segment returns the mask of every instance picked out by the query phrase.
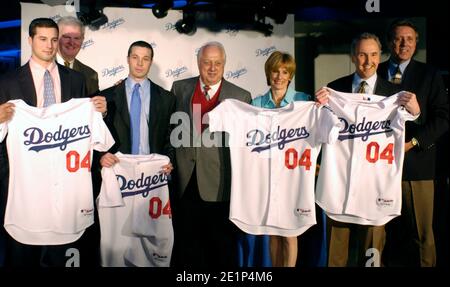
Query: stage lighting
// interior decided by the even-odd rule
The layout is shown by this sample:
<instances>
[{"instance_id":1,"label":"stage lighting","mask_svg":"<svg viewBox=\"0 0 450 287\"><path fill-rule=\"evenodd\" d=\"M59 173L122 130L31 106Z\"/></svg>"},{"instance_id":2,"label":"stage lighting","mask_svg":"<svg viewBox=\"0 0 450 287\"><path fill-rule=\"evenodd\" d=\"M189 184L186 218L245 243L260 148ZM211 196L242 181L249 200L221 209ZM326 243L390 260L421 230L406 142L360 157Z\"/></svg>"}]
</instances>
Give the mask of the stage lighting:
<instances>
[{"instance_id":1,"label":"stage lighting","mask_svg":"<svg viewBox=\"0 0 450 287\"><path fill-rule=\"evenodd\" d=\"M108 22L108 18L103 12L104 7L102 1L80 1L80 9L76 13L78 18L85 26L89 26L90 30L98 30L100 27Z\"/></svg>"},{"instance_id":2,"label":"stage lighting","mask_svg":"<svg viewBox=\"0 0 450 287\"><path fill-rule=\"evenodd\" d=\"M153 15L157 18L163 18L167 16L168 12L168 10L172 8L173 4L173 1L171 0L159 0L152 9L152 11Z\"/></svg>"},{"instance_id":3,"label":"stage lighting","mask_svg":"<svg viewBox=\"0 0 450 287\"><path fill-rule=\"evenodd\" d=\"M193 11L183 11L183 18L177 22L176 21L175 27L178 32L182 34L193 35L196 31L197 28L195 22L195 12Z\"/></svg>"},{"instance_id":4,"label":"stage lighting","mask_svg":"<svg viewBox=\"0 0 450 287\"><path fill-rule=\"evenodd\" d=\"M91 10L87 12L81 12L81 11L76 13L78 18L85 26L90 26L88 27L92 30L97 30L103 25L109 22L107 17L102 11L98 10Z\"/></svg>"}]
</instances>

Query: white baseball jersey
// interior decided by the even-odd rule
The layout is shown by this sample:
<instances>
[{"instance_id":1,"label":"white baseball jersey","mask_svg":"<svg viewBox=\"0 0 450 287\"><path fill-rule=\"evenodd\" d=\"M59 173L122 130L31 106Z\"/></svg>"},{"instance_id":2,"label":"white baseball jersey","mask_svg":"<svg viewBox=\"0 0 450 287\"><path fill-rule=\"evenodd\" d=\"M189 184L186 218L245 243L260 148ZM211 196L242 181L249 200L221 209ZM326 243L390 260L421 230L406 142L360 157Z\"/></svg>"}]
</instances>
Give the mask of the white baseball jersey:
<instances>
[{"instance_id":1,"label":"white baseball jersey","mask_svg":"<svg viewBox=\"0 0 450 287\"><path fill-rule=\"evenodd\" d=\"M265 234L287 236L298 236L316 223L314 196L314 181L317 158L322 142L330 143L337 139L339 128L339 121L329 108L317 108L313 102L294 102L284 107L277 109L267 109L252 106L237 100L227 99L209 113L209 127L211 131L224 131L229 133L232 173L230 212L230 220L242 230L251 234Z\"/></svg>"},{"instance_id":2,"label":"white baseball jersey","mask_svg":"<svg viewBox=\"0 0 450 287\"><path fill-rule=\"evenodd\" d=\"M120 161L110 168L102 168L102 184L101 191L97 200L101 232L101 258L103 266L112 267L134 266L143 267L169 267L174 239L171 214L167 176L161 172L162 166L170 162L169 158L158 154L142 155L127 155L116 153Z\"/></svg>"},{"instance_id":3,"label":"white baseball jersey","mask_svg":"<svg viewBox=\"0 0 450 287\"><path fill-rule=\"evenodd\" d=\"M4 225L7 232L17 241L25 244L36 245L56 245L69 243L78 239L83 233L85 229L94 222L93 213L94 208L91 175L92 150L106 151L113 145L114 141L102 118L101 113L95 111L94 106L88 97L83 99L72 99L67 102L44 108L31 107L21 100L9 101L15 104L15 113L11 120L0 125L0 138L2 142L8 132L6 141L10 166L9 187Z\"/></svg>"},{"instance_id":4,"label":"white baseball jersey","mask_svg":"<svg viewBox=\"0 0 450 287\"><path fill-rule=\"evenodd\" d=\"M340 120L343 125L340 131L338 142L333 145L324 145L322 152L322 159L316 191L316 201L326 212L329 217L337 221L367 225L383 225L401 213L401 182L405 140L404 127L404 121L417 119L397 104L398 93L387 98L374 95L342 93L331 90L329 104Z\"/></svg>"}]
</instances>

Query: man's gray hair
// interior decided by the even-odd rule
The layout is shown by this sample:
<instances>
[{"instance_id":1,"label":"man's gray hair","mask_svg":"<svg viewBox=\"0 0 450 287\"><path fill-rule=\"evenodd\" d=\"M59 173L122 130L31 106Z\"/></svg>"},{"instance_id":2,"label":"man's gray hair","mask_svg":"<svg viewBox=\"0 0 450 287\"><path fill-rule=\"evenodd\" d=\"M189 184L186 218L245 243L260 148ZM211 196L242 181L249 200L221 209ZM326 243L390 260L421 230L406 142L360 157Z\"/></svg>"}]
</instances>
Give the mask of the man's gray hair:
<instances>
[{"instance_id":1,"label":"man's gray hair","mask_svg":"<svg viewBox=\"0 0 450 287\"><path fill-rule=\"evenodd\" d=\"M197 54L197 60L198 64L200 62L200 58L202 54L204 49L207 47L211 47L211 46L219 48L222 52L224 59L224 64L226 61L226 55L224 45L219 42L215 41L211 41L204 44L202 46L199 50Z\"/></svg>"},{"instance_id":2,"label":"man's gray hair","mask_svg":"<svg viewBox=\"0 0 450 287\"><path fill-rule=\"evenodd\" d=\"M75 17L71 16L65 16L61 18L60 18L57 23L59 27L60 31L61 30L61 26L65 25L66 26L79 26L81 31L82 36L84 37L85 29L85 27L81 21Z\"/></svg>"},{"instance_id":3,"label":"man's gray hair","mask_svg":"<svg viewBox=\"0 0 450 287\"><path fill-rule=\"evenodd\" d=\"M378 37L374 34L366 32L363 33L354 38L351 44L351 55L354 56L356 51L356 47L359 42L363 40L373 39L377 44L380 50L380 54L381 53L382 47L381 43Z\"/></svg>"}]
</instances>

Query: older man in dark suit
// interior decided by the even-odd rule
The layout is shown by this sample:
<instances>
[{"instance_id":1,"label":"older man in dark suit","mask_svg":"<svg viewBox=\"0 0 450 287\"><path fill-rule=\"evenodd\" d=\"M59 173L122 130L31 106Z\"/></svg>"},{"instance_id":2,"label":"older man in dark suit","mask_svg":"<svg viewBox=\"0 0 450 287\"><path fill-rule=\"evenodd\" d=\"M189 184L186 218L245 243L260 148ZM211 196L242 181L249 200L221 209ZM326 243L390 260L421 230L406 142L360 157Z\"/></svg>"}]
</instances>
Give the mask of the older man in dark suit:
<instances>
[{"instance_id":1,"label":"older man in dark suit","mask_svg":"<svg viewBox=\"0 0 450 287\"><path fill-rule=\"evenodd\" d=\"M350 93L361 93L374 94L384 96L389 96L399 91L397 87L383 78L377 76L377 67L380 62L381 52L381 43L376 35L369 33L363 33L353 40L351 47L351 57L356 69L355 73L338 79L328 84L327 86L338 91ZM370 248L376 248L381 255L385 242L385 235L384 226L368 226L335 221L327 217L328 222L327 226L329 253L328 266L346 266L355 260L356 265L365 266L366 259L366 251ZM414 94L410 93L403 93L400 97L399 103L404 104L407 110L413 114L418 114L420 110ZM329 94L325 87L316 93L316 99L320 102L324 102ZM349 258L349 253L350 249L356 249L357 253L356 258ZM350 243L355 242L355 247Z\"/></svg>"},{"instance_id":2,"label":"older man in dark suit","mask_svg":"<svg viewBox=\"0 0 450 287\"><path fill-rule=\"evenodd\" d=\"M172 143L176 148L176 194L177 198L174 208L175 239L174 262L176 266L205 267L230 267L237 266L237 242L235 228L229 220L229 207L231 176L229 149L225 145L225 136L221 133L210 133L208 127L202 121L202 117L219 103L225 99L231 98L250 103L251 97L249 92L223 79L224 68L226 60L225 50L222 44L217 42L208 42L201 47L197 56L197 60L200 76L173 82L172 91L177 99L177 112L187 117L180 117L182 124L175 128L172 134Z\"/></svg>"},{"instance_id":3,"label":"older man in dark suit","mask_svg":"<svg viewBox=\"0 0 450 287\"><path fill-rule=\"evenodd\" d=\"M79 72L84 75L86 81L87 93L88 96L94 96L99 90L98 73L94 70L80 61L76 59L84 39L85 28L82 22L76 18L71 16L66 16L58 19L59 35L59 47L57 57L57 62L60 64Z\"/></svg>"},{"instance_id":4,"label":"older man in dark suit","mask_svg":"<svg viewBox=\"0 0 450 287\"><path fill-rule=\"evenodd\" d=\"M438 70L426 64L414 60L413 58L419 38L417 28L412 22L401 18L390 25L388 37L388 42L391 53L390 59L379 66L378 72L380 76L398 85L400 89L415 92L421 111L421 115L415 122L406 122L406 151L403 169L402 196L402 215L386 226L388 255L387 264L391 265L414 266L435 266L436 260L435 242L433 232L433 211L434 185L436 157L436 142L449 128L449 103L442 77Z\"/></svg>"},{"instance_id":5,"label":"older man in dark suit","mask_svg":"<svg viewBox=\"0 0 450 287\"><path fill-rule=\"evenodd\" d=\"M56 63L55 58L57 52L58 38L58 26L53 20L46 18L36 18L29 24L29 36L28 41L32 50L32 55L30 61L16 71L5 76L0 82L0 123L7 121L14 115L14 105L6 102L15 99L21 99L31 106L43 107L53 103L65 102L73 98L80 98L86 96L85 78L81 74ZM69 248L78 247L84 236L76 242L68 244L53 246L39 246L23 244L16 241L8 235L7 244L6 265L15 266L64 266L67 259L66 252ZM1 233L6 234L3 228L3 219L7 195L9 167L6 145L3 141L0 145L0 174L1 194L0 201ZM106 113L106 101L104 97L96 96L92 100L98 112ZM80 255L85 256L81 249ZM48 86L53 87L47 90ZM48 85L49 81L53 84ZM51 93L50 99L48 93Z\"/></svg>"}]
</instances>

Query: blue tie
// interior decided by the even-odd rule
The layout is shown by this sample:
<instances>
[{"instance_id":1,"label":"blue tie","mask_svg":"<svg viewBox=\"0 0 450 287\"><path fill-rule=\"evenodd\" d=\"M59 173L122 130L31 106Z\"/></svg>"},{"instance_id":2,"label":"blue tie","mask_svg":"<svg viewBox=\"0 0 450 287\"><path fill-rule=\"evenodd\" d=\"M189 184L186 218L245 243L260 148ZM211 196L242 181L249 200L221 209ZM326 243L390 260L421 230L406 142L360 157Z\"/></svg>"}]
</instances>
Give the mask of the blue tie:
<instances>
[{"instance_id":1,"label":"blue tie","mask_svg":"<svg viewBox=\"0 0 450 287\"><path fill-rule=\"evenodd\" d=\"M133 89L130 106L130 112L131 134L131 154L139 154L140 134L140 124L141 106L141 102L139 90L141 84L137 83Z\"/></svg>"},{"instance_id":2,"label":"blue tie","mask_svg":"<svg viewBox=\"0 0 450 287\"><path fill-rule=\"evenodd\" d=\"M56 99L55 98L53 82L50 74L48 70L46 70L44 76L44 102L43 106L46 107L56 103Z\"/></svg>"}]
</instances>

